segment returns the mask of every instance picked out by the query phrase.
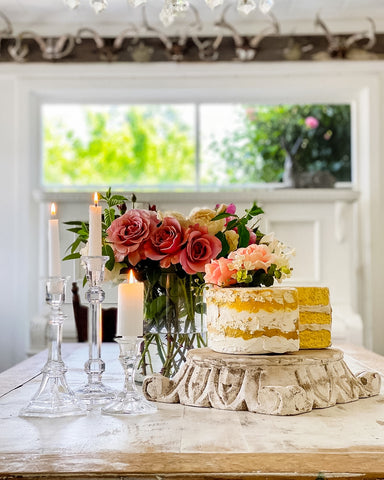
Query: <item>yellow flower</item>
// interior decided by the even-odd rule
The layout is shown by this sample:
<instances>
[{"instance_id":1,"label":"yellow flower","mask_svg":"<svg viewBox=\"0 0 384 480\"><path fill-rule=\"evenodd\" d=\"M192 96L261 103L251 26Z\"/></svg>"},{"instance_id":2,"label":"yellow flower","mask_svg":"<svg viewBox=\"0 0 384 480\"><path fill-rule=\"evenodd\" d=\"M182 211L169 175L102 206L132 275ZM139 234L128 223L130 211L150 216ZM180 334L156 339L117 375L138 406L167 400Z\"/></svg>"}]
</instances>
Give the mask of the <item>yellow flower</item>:
<instances>
[{"instance_id":1,"label":"yellow flower","mask_svg":"<svg viewBox=\"0 0 384 480\"><path fill-rule=\"evenodd\" d=\"M180 224L182 228L186 229L191 223L182 213L175 211L164 211L166 212L157 211L157 216L159 220L163 220L166 217L171 217L177 219Z\"/></svg>"},{"instance_id":2,"label":"yellow flower","mask_svg":"<svg viewBox=\"0 0 384 480\"><path fill-rule=\"evenodd\" d=\"M237 249L239 236L234 230L229 230L224 233L224 234L229 246L229 250L230 252L235 250Z\"/></svg>"},{"instance_id":3,"label":"yellow flower","mask_svg":"<svg viewBox=\"0 0 384 480\"><path fill-rule=\"evenodd\" d=\"M214 221L210 221L217 215L217 211L207 208L194 208L190 213L188 219L191 225L199 224L201 226L207 226L209 234L214 235L220 231L222 231L225 225L225 219L216 220Z\"/></svg>"}]
</instances>

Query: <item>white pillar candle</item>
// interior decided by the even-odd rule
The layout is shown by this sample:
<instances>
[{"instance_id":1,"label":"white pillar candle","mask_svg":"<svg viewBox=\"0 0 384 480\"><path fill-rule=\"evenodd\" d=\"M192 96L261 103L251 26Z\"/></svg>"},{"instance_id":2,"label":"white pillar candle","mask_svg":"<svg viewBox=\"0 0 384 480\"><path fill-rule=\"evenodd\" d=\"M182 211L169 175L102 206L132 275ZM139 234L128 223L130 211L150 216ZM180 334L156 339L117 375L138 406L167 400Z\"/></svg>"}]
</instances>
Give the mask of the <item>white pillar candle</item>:
<instances>
[{"instance_id":1,"label":"white pillar candle","mask_svg":"<svg viewBox=\"0 0 384 480\"><path fill-rule=\"evenodd\" d=\"M101 217L102 211L101 206L98 206L98 195L95 191L94 198L94 205L89 205L89 229L88 252L88 256L101 256L102 252L102 228Z\"/></svg>"},{"instance_id":2,"label":"white pillar candle","mask_svg":"<svg viewBox=\"0 0 384 480\"><path fill-rule=\"evenodd\" d=\"M136 337L143 335L143 312L144 286L142 282L137 282L131 269L129 274L128 281L121 283L118 287L118 309L116 335L118 337L127 337L131 336Z\"/></svg>"},{"instance_id":3,"label":"white pillar candle","mask_svg":"<svg viewBox=\"0 0 384 480\"><path fill-rule=\"evenodd\" d=\"M61 274L60 252L59 229L59 223L57 218L50 218L48 225L48 275L53 277L54 276L60 276ZM53 202L51 205L51 216L54 217L56 214L56 206Z\"/></svg>"}]
</instances>

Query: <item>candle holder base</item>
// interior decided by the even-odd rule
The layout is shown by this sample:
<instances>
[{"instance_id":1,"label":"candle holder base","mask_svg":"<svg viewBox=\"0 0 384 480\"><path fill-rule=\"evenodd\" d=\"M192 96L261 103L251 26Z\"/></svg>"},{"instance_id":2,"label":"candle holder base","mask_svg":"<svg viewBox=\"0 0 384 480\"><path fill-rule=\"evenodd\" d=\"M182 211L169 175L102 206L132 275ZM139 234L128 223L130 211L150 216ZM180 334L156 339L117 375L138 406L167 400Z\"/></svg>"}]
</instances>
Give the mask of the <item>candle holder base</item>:
<instances>
[{"instance_id":1,"label":"candle holder base","mask_svg":"<svg viewBox=\"0 0 384 480\"><path fill-rule=\"evenodd\" d=\"M116 398L117 391L107 386L100 382L101 383L90 383L86 384L75 392L77 398L84 404L85 404L87 409L91 409L95 407L106 405Z\"/></svg>"},{"instance_id":2,"label":"candle holder base","mask_svg":"<svg viewBox=\"0 0 384 480\"><path fill-rule=\"evenodd\" d=\"M52 376L48 374L44 374L39 389L26 407L20 411L20 416L25 417L45 417L50 418L68 416L76 416L85 414L85 408L79 404L74 394L67 384L64 376Z\"/></svg>"},{"instance_id":3,"label":"candle holder base","mask_svg":"<svg viewBox=\"0 0 384 480\"><path fill-rule=\"evenodd\" d=\"M154 413L157 411L157 408L149 402L145 400L142 394L138 393L130 393L122 392L117 395L116 400L107 406L102 409L102 414L117 415L138 415Z\"/></svg>"},{"instance_id":4,"label":"candle holder base","mask_svg":"<svg viewBox=\"0 0 384 480\"><path fill-rule=\"evenodd\" d=\"M125 378L124 389L119 393L114 401L102 409L102 414L117 415L138 415L154 413L157 411L156 406L147 401L141 392L138 391L134 380L137 362L140 357L140 346L143 340L142 338L132 337L116 338L116 342L119 344L120 352L119 360L124 370Z\"/></svg>"}]
</instances>

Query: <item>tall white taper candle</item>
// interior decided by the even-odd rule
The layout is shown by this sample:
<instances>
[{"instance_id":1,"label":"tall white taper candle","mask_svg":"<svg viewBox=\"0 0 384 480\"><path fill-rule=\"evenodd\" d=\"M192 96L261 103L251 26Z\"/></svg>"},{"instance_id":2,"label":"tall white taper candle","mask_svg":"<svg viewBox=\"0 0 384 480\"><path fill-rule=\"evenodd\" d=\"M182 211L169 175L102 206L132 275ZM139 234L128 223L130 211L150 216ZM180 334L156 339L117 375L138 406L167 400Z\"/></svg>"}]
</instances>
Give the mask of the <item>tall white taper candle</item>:
<instances>
[{"instance_id":1,"label":"tall white taper candle","mask_svg":"<svg viewBox=\"0 0 384 480\"><path fill-rule=\"evenodd\" d=\"M142 282L137 282L131 269L127 282L121 283L118 287L118 310L117 321L116 336L126 337L131 336L135 337L143 335L143 311L144 287Z\"/></svg>"},{"instance_id":2,"label":"tall white taper candle","mask_svg":"<svg viewBox=\"0 0 384 480\"><path fill-rule=\"evenodd\" d=\"M102 252L102 226L101 219L102 211L101 206L98 206L98 195L95 191L94 198L94 205L89 205L89 230L88 253L89 256L101 256Z\"/></svg>"},{"instance_id":3,"label":"tall white taper candle","mask_svg":"<svg viewBox=\"0 0 384 480\"><path fill-rule=\"evenodd\" d=\"M48 224L48 274L50 277L57 276L61 276L60 250L59 229L59 224L58 219L54 218L50 218ZM51 205L51 216L56 216L56 206L53 202Z\"/></svg>"}]
</instances>

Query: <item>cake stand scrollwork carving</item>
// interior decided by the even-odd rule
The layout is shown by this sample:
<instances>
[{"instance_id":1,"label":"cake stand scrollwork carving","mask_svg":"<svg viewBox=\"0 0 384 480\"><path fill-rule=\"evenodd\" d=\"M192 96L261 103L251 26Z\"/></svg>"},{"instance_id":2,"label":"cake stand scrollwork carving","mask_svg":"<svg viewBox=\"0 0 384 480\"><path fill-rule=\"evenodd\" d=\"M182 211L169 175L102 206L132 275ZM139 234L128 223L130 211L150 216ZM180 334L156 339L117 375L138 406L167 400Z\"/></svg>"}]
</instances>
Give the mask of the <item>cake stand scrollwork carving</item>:
<instances>
[{"instance_id":1,"label":"cake stand scrollwork carving","mask_svg":"<svg viewBox=\"0 0 384 480\"><path fill-rule=\"evenodd\" d=\"M309 412L313 409L333 406L339 403L345 403L376 395L380 392L381 377L377 372L361 372L355 375L350 370L344 360L342 351L334 348L318 350L303 350L282 355L234 355L218 353L208 348L189 350L185 365L172 380L158 375L153 375L144 379L143 392L148 400L167 403L180 403L186 405L227 410L246 410L257 413L276 415L294 415Z\"/></svg>"}]
</instances>

